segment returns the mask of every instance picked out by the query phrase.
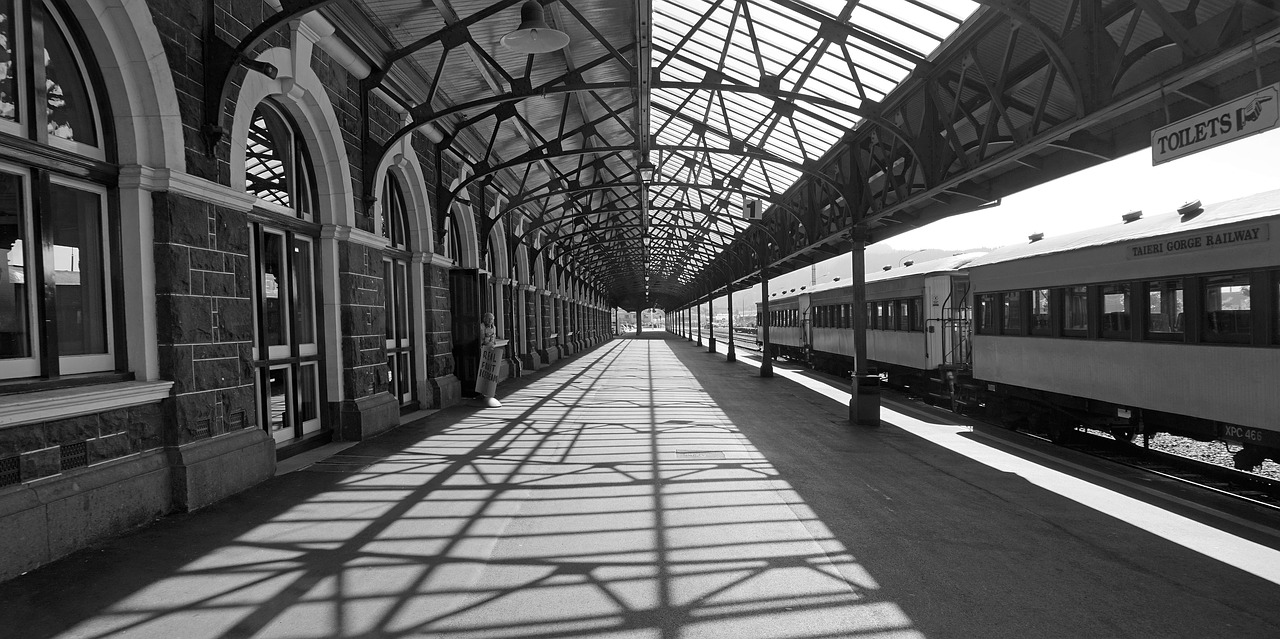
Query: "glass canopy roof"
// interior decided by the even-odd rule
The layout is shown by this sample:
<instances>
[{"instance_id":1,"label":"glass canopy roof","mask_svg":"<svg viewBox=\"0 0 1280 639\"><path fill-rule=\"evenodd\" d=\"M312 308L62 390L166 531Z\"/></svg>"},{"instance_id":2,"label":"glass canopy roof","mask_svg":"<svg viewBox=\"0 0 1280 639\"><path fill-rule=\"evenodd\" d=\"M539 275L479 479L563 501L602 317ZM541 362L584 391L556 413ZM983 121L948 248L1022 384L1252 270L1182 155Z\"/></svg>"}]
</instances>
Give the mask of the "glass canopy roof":
<instances>
[{"instance_id":1,"label":"glass canopy roof","mask_svg":"<svg viewBox=\"0 0 1280 639\"><path fill-rule=\"evenodd\" d=\"M518 205L520 215L561 253L582 255L575 262L632 305L638 292L666 292L676 300L750 224L740 214L746 199L792 211L784 202L789 190L817 167L862 119L935 51L980 5L970 0L542 0L548 23L572 36L570 45L561 51L530 57L500 45L500 37L518 27L517 0L353 0L390 45L383 73L395 66L396 82L377 81L415 118L410 129L429 123L447 133L449 148L473 163L477 172L503 173L489 183ZM640 179L646 161L655 168L652 180Z\"/></svg>"},{"instance_id":2,"label":"glass canopy roof","mask_svg":"<svg viewBox=\"0 0 1280 639\"><path fill-rule=\"evenodd\" d=\"M688 242L691 236L704 235L712 245L723 245L746 225L737 216L744 199L772 199L789 189L802 174L802 167L823 157L861 118L860 106L880 102L969 17L978 5L968 0L775 0L767 1L689 0L654 0L653 9L652 56L655 80L651 92L650 136L656 152L653 162L659 175L649 193L655 222L671 236L655 238ZM674 202L683 205L675 210L662 210Z\"/></svg>"}]
</instances>

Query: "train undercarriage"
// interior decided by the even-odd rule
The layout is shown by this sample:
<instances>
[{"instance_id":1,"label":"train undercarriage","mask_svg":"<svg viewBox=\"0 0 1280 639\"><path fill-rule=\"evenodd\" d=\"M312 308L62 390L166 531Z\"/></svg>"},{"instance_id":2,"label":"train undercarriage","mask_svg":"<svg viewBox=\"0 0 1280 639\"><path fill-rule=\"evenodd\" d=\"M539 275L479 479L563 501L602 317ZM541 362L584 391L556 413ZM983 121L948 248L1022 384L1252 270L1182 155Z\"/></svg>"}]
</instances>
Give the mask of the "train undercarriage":
<instances>
[{"instance_id":1,"label":"train undercarriage","mask_svg":"<svg viewBox=\"0 0 1280 639\"><path fill-rule=\"evenodd\" d=\"M1280 433L1144 408L1125 406L1107 402L974 379L967 365L942 366L933 370L924 370L869 360L870 372L880 374L883 386L918 397L932 405L943 407L958 413L982 418L1015 430L1026 430L1044 435L1058 443L1067 443L1078 430L1087 429L1109 432L1118 441L1135 442L1139 436L1153 437L1160 432L1203 442L1224 441L1240 446L1232 454L1233 466L1240 470L1251 470L1268 459L1280 463ZM854 363L850 357L785 345L771 345L772 357L798 363L819 371L845 378L853 375Z\"/></svg>"}]
</instances>

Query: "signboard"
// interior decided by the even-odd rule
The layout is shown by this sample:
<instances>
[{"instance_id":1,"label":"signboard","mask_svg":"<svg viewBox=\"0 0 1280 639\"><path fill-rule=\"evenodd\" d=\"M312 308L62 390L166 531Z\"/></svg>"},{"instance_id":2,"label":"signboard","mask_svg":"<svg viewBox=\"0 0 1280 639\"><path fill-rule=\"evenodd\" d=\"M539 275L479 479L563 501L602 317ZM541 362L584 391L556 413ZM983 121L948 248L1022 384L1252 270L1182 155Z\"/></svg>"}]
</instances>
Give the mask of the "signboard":
<instances>
[{"instance_id":1,"label":"signboard","mask_svg":"<svg viewBox=\"0 0 1280 639\"><path fill-rule=\"evenodd\" d=\"M1280 127L1280 85L1272 85L1236 100L1210 109L1151 132L1152 163L1156 165L1249 136Z\"/></svg>"},{"instance_id":2,"label":"signboard","mask_svg":"<svg viewBox=\"0 0 1280 639\"><path fill-rule=\"evenodd\" d=\"M1226 230L1218 229L1209 230L1196 234L1185 234L1172 237L1154 238L1126 246L1126 259L1179 254L1213 248L1233 248L1238 245L1269 241L1269 227L1266 223L1255 225Z\"/></svg>"},{"instance_id":3,"label":"signboard","mask_svg":"<svg viewBox=\"0 0 1280 639\"><path fill-rule=\"evenodd\" d=\"M756 199L744 200L743 211L743 215L744 219L754 221L763 219L763 204L761 200Z\"/></svg>"},{"instance_id":4,"label":"signboard","mask_svg":"<svg viewBox=\"0 0 1280 639\"><path fill-rule=\"evenodd\" d=\"M508 344L508 340L496 340L493 346L482 346L479 369L477 374L475 392L485 397L493 397L496 391L503 347Z\"/></svg>"}]
</instances>

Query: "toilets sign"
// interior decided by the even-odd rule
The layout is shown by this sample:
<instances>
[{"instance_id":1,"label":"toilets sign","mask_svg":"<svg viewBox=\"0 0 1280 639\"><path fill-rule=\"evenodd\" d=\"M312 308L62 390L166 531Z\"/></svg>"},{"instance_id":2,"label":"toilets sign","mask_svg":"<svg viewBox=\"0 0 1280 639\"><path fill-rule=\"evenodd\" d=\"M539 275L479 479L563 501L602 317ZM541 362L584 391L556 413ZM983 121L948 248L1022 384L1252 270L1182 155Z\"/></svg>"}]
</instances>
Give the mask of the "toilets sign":
<instances>
[{"instance_id":1,"label":"toilets sign","mask_svg":"<svg viewBox=\"0 0 1280 639\"><path fill-rule=\"evenodd\" d=\"M1153 166L1275 128L1280 124L1280 85L1272 85L1229 103L1218 106L1152 132L1151 143Z\"/></svg>"}]
</instances>

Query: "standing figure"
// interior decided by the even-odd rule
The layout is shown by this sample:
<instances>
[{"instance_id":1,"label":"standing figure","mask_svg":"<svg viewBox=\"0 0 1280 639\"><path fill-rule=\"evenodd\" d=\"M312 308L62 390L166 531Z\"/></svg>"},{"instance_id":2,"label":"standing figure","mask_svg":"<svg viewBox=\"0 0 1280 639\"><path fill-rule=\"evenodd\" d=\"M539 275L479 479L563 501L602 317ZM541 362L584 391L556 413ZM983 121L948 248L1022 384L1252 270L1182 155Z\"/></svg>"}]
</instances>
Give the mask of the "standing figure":
<instances>
[{"instance_id":1,"label":"standing figure","mask_svg":"<svg viewBox=\"0 0 1280 639\"><path fill-rule=\"evenodd\" d=\"M496 331L494 314L490 312L485 312L482 317L481 330L481 347L489 346L490 347L494 345L496 341Z\"/></svg>"}]
</instances>

